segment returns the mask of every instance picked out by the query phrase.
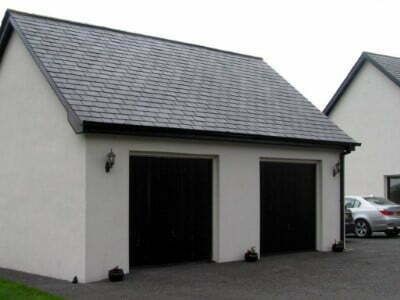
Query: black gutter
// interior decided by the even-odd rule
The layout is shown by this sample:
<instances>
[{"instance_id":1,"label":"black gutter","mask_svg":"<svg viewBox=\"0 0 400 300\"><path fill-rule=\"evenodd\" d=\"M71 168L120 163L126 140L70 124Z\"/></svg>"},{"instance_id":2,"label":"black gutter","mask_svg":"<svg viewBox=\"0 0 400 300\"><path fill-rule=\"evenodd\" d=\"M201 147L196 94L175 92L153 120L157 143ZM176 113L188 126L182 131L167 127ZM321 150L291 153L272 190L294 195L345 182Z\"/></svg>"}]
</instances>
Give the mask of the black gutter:
<instances>
[{"instance_id":1,"label":"black gutter","mask_svg":"<svg viewBox=\"0 0 400 300\"><path fill-rule=\"evenodd\" d=\"M351 143L331 141L324 141L304 139L284 137L253 135L241 134L226 132L216 132L210 131L167 128L119 124L109 124L105 123L84 121L82 133L97 134L112 134L134 136L146 136L157 137L178 138L202 140L238 142L264 144L311 147L332 148L340 150L352 151L356 148L354 147L362 144L357 143Z\"/></svg>"}]
</instances>

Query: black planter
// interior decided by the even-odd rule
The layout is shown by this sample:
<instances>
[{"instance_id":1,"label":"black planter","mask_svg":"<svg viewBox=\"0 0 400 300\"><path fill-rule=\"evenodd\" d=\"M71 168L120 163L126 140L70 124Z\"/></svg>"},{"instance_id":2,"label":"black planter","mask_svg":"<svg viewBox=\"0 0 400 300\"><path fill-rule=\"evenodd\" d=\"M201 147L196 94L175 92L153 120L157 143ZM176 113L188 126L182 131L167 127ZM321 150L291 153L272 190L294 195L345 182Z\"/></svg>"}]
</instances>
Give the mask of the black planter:
<instances>
[{"instance_id":1,"label":"black planter","mask_svg":"<svg viewBox=\"0 0 400 300\"><path fill-rule=\"evenodd\" d=\"M344 244L343 242L339 242L332 245L332 251L335 252L343 252L344 250Z\"/></svg>"},{"instance_id":2,"label":"black planter","mask_svg":"<svg viewBox=\"0 0 400 300\"><path fill-rule=\"evenodd\" d=\"M256 253L251 253L249 252L245 254L245 261L248 262L254 262L258 261L258 254Z\"/></svg>"},{"instance_id":3,"label":"black planter","mask_svg":"<svg viewBox=\"0 0 400 300\"><path fill-rule=\"evenodd\" d=\"M113 282L123 281L125 276L124 277L124 273L123 269L117 267L115 268L110 270L108 274L109 278L110 281Z\"/></svg>"}]
</instances>

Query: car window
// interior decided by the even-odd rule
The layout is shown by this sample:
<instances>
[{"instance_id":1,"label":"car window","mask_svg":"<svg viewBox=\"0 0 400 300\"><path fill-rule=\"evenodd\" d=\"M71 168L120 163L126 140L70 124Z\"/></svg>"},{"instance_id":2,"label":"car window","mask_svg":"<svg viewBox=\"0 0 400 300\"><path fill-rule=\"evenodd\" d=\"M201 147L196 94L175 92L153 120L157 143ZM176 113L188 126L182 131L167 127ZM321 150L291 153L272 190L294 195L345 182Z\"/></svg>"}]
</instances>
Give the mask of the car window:
<instances>
[{"instance_id":1,"label":"car window","mask_svg":"<svg viewBox=\"0 0 400 300\"><path fill-rule=\"evenodd\" d=\"M345 198L345 208L353 208L354 206L355 199L349 198Z\"/></svg>"},{"instance_id":2,"label":"car window","mask_svg":"<svg viewBox=\"0 0 400 300\"><path fill-rule=\"evenodd\" d=\"M359 208L361 206L361 202L358 200L354 200L354 203L353 208Z\"/></svg>"},{"instance_id":3,"label":"car window","mask_svg":"<svg viewBox=\"0 0 400 300\"><path fill-rule=\"evenodd\" d=\"M389 200L385 198L381 197L365 197L363 198L372 204L377 205L396 205L396 204Z\"/></svg>"}]
</instances>

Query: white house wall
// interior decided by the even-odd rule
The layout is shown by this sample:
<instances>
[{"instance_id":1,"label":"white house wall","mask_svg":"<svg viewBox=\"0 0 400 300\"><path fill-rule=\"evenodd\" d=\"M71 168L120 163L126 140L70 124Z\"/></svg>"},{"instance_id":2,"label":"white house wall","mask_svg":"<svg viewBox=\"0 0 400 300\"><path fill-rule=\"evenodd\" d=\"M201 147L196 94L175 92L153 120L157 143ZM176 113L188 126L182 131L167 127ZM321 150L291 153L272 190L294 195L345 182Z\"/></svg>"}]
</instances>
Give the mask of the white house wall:
<instances>
[{"instance_id":1,"label":"white house wall","mask_svg":"<svg viewBox=\"0 0 400 300\"><path fill-rule=\"evenodd\" d=\"M198 156L214 157L214 185L213 250L213 261L222 262L241 260L246 249L252 246L259 248L260 220L259 206L260 202L260 188L259 165L261 159L297 160L315 162L317 166L317 249L323 251L329 251L333 242L340 239L339 210L340 200L339 176L332 177L332 169L339 159L339 152L335 151L258 145L182 140L162 138L146 138L105 135L87 135L87 151L86 156L87 170L87 223L86 256L87 260L86 277L88 281L98 280L105 277L108 270L118 265L128 272L129 268L129 155L147 153L159 155ZM116 153L116 163L108 174L104 169L106 155L111 149Z\"/></svg>"},{"instance_id":2,"label":"white house wall","mask_svg":"<svg viewBox=\"0 0 400 300\"><path fill-rule=\"evenodd\" d=\"M346 194L357 195L371 194L384 196L384 175L400 174L400 132L399 128L400 120L400 88L389 79L380 71L370 63L366 63L359 72L330 114L330 118L357 141L363 144L357 150L346 156Z\"/></svg>"},{"instance_id":3,"label":"white house wall","mask_svg":"<svg viewBox=\"0 0 400 300\"><path fill-rule=\"evenodd\" d=\"M9 268L69 280L76 276L81 280L85 279L84 243L85 215L85 141L83 136L76 135L67 121L66 112L18 36L13 33L0 64L0 221L0 267Z\"/></svg>"}]
</instances>

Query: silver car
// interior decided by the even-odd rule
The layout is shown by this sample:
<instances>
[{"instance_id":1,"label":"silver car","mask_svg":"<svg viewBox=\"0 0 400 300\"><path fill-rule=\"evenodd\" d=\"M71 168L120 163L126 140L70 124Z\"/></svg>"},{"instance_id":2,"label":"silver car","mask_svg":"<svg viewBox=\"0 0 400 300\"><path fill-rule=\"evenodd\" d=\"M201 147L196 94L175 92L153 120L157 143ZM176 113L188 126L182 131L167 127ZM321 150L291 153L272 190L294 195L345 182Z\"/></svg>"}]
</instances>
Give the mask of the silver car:
<instances>
[{"instance_id":1,"label":"silver car","mask_svg":"<svg viewBox=\"0 0 400 300\"><path fill-rule=\"evenodd\" d=\"M345 196L345 207L351 211L355 222L355 228L354 232L357 237L369 237L374 232L383 232L390 237L398 236L400 229L400 205L392 202L382 197L370 196Z\"/></svg>"}]
</instances>

